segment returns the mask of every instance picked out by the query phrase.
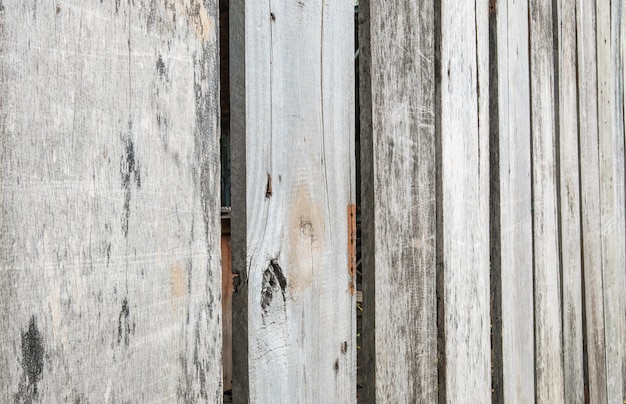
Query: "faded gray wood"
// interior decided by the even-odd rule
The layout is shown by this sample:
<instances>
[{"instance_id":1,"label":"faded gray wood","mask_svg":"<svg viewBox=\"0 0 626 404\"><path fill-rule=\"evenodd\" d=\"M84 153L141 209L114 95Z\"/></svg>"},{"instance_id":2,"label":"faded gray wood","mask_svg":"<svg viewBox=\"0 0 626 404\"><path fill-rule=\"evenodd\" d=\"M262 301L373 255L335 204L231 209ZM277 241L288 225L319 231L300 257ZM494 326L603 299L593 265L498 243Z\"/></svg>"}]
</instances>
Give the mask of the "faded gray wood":
<instances>
[{"instance_id":1,"label":"faded gray wood","mask_svg":"<svg viewBox=\"0 0 626 404\"><path fill-rule=\"evenodd\" d=\"M236 124L231 129L233 147L247 158L232 160L232 192L240 198L233 201L233 256L247 258L234 261L235 270L244 286L238 285L234 300L234 326L245 321L247 329L247 358L235 357L235 380L247 366L247 384L235 384L237 400L263 403L280 402L352 402L356 396L354 282L348 261L348 213L351 202L350 161L354 152L350 147L354 133L354 35L352 2L305 1L289 2L249 0L238 4L236 20L243 24L230 27L237 49L233 49L231 63L244 71L238 73L246 82L236 84L231 115ZM237 297L246 292L247 298Z\"/></svg>"},{"instance_id":2,"label":"faded gray wood","mask_svg":"<svg viewBox=\"0 0 626 404\"><path fill-rule=\"evenodd\" d=\"M499 346L494 345L494 360L499 364L494 371L494 399L498 402L531 402L535 399L534 373L534 344L532 255L531 169L530 94L528 40L528 20L518 16L529 14L527 1L494 3L496 23L496 48L492 50L497 66L495 85L497 93L491 95L496 110L491 116L491 124L495 131L492 135L491 154L496 157L492 167L494 177L491 181L497 181L492 198L492 238L496 244L492 248L492 276L496 280L495 295L499 297L499 306L492 311L494 339Z\"/></svg>"},{"instance_id":3,"label":"faded gray wood","mask_svg":"<svg viewBox=\"0 0 626 404\"><path fill-rule=\"evenodd\" d=\"M584 297L586 353L589 402L606 403L606 370L604 324L602 279L600 209L598 138L597 74L596 65L596 34L595 3L584 0L580 0L576 3L578 50L579 128L581 200L581 225L582 237Z\"/></svg>"},{"instance_id":4,"label":"faded gray wood","mask_svg":"<svg viewBox=\"0 0 626 404\"><path fill-rule=\"evenodd\" d=\"M557 16L556 25L558 32L558 82L559 130L558 134L559 206L560 250L562 282L563 371L565 394L565 402L570 403L584 403L583 329L582 262L581 258L579 153L578 144L578 122L576 52L576 17L575 2L560 0L557 3Z\"/></svg>"},{"instance_id":5,"label":"faded gray wood","mask_svg":"<svg viewBox=\"0 0 626 404\"><path fill-rule=\"evenodd\" d=\"M553 13L552 2L547 0L531 0L529 4L530 34L531 119L533 194L534 284L535 314L535 335L536 401L542 403L564 402L564 389L562 347L562 332L558 220L556 156L556 139L557 121L555 103L555 72L553 48L554 43L553 30Z\"/></svg>"},{"instance_id":6,"label":"faded gray wood","mask_svg":"<svg viewBox=\"0 0 626 404\"><path fill-rule=\"evenodd\" d=\"M56 3L39 0L27 2L1 1L0 5L0 402L169 402L222 401L221 366L218 127L217 12L216 1L142 2L111 1L87 2L72 0Z\"/></svg>"},{"instance_id":7,"label":"faded gray wood","mask_svg":"<svg viewBox=\"0 0 626 404\"><path fill-rule=\"evenodd\" d=\"M488 96L489 83L487 71L488 60L488 1L469 2L443 1L439 5L441 82L437 83L440 107L440 198L441 207L439 240L442 264L441 273L442 311L445 341L445 360L440 388L445 388L445 396L441 398L448 402L488 402L491 396L489 262L489 141Z\"/></svg>"},{"instance_id":8,"label":"faded gray wood","mask_svg":"<svg viewBox=\"0 0 626 404\"><path fill-rule=\"evenodd\" d=\"M602 0L597 0L596 4L597 32L596 30L598 89L598 130L601 238L602 248L601 252L603 289L604 293L604 319L607 400L611 403L623 401L622 381L622 367L624 355L620 333L624 331L623 300L625 291L621 288L623 284L620 280L624 273L626 266L624 259L625 246L624 229L624 164L623 119L618 112L622 101L618 96L616 88L619 84L619 38L621 2Z\"/></svg>"},{"instance_id":9,"label":"faded gray wood","mask_svg":"<svg viewBox=\"0 0 626 404\"><path fill-rule=\"evenodd\" d=\"M392 402L396 403L435 402L437 398L436 212L435 66L434 49L435 23L433 1L394 1L359 2L360 11L368 21L360 29L362 107L363 121L369 120L366 114L371 113L371 128L366 124L361 124L361 143L363 206L363 250L366 257L363 262L366 325L363 332L374 336L363 346L370 361L366 362L365 402ZM371 58L366 52L371 45Z\"/></svg>"}]
</instances>

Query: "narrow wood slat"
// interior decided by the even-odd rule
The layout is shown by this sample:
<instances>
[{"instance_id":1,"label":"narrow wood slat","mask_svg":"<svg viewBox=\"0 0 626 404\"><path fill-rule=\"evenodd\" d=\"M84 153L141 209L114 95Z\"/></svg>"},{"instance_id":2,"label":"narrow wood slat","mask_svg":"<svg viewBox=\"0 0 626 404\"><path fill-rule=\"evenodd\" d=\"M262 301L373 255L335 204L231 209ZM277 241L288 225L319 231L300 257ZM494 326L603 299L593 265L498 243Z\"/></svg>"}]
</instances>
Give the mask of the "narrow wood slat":
<instances>
[{"instance_id":1,"label":"narrow wood slat","mask_svg":"<svg viewBox=\"0 0 626 404\"><path fill-rule=\"evenodd\" d=\"M187 7L178 2L169 7L157 1L149 7L136 2L88 2L73 0L54 3L38 0L27 3L2 1L0 7L0 402L173 402L218 401L222 400L219 211L217 2L190 0Z\"/></svg>"},{"instance_id":2,"label":"narrow wood slat","mask_svg":"<svg viewBox=\"0 0 626 404\"><path fill-rule=\"evenodd\" d=\"M560 272L558 226L556 140L557 120L555 104L555 68L554 64L553 9L552 2L545 0L530 0L529 5L531 103L532 171L534 275L536 402L545 403L563 402L564 398Z\"/></svg>"},{"instance_id":3,"label":"narrow wood slat","mask_svg":"<svg viewBox=\"0 0 626 404\"><path fill-rule=\"evenodd\" d=\"M601 240L602 246L601 254L604 303L604 321L607 401L619 403L623 400L622 381L622 367L624 355L620 333L624 332L623 304L625 291L621 287L626 265L624 259L625 248L624 225L624 162L623 119L618 112L622 100L615 91L620 83L619 73L619 14L622 6L620 1L596 0L596 39L598 86L597 90L598 102L598 132Z\"/></svg>"},{"instance_id":4,"label":"narrow wood slat","mask_svg":"<svg viewBox=\"0 0 626 404\"><path fill-rule=\"evenodd\" d=\"M232 160L233 224L233 266L240 279L233 301L234 331L243 321L247 356L236 352L234 359L235 399L241 402L351 402L356 397L354 280L349 270L348 243L348 209L352 201L351 167L354 130L354 47L353 4L349 2L307 1L279 2L266 0L240 2L231 13L231 33L235 46L231 51L231 65L236 70L231 78L232 149L238 156Z\"/></svg>"},{"instance_id":5,"label":"narrow wood slat","mask_svg":"<svg viewBox=\"0 0 626 404\"><path fill-rule=\"evenodd\" d=\"M366 52L360 53L361 62L367 70L361 74L362 86L370 86L361 91L363 102L362 113L371 109L371 130L367 124L361 125L363 210L363 250L366 257L363 262L366 327L363 331L371 343L364 346L367 356L375 356L375 362L366 365L365 402L435 402L437 397L436 254L436 181L435 102L434 15L433 2L429 0L413 1L395 0L360 2L360 10L369 20L370 28L362 27L360 43L364 48L371 45L371 60Z\"/></svg>"},{"instance_id":6,"label":"narrow wood slat","mask_svg":"<svg viewBox=\"0 0 626 404\"><path fill-rule=\"evenodd\" d=\"M528 20L518 16L528 14L528 2L517 2L493 2L495 9L490 10L496 21L495 39L497 48L492 50L492 63L497 63L495 86L497 93L492 95L492 104L498 110L491 114L491 124L494 129L491 154L496 158L491 163L498 166L496 172L492 166L492 181L496 181L492 203L492 240L492 278L497 282L495 292L499 296L498 305L492 313L499 312L500 318L494 320L494 337L499 345L493 359L501 364L495 370L498 385L494 385L494 400L506 402L532 402L535 396L534 377L534 344L532 259L533 253L532 234L531 186L530 86L528 44Z\"/></svg>"},{"instance_id":7,"label":"narrow wood slat","mask_svg":"<svg viewBox=\"0 0 626 404\"><path fill-rule=\"evenodd\" d=\"M604 334L603 299L601 260L601 244L598 139L596 45L595 34L596 24L594 3L583 0L576 2L578 50L579 127L581 199L581 219L585 316L586 383L590 402L607 402L606 393L606 370Z\"/></svg>"},{"instance_id":8,"label":"narrow wood slat","mask_svg":"<svg viewBox=\"0 0 626 404\"><path fill-rule=\"evenodd\" d=\"M467 2L444 1L437 5L440 18L440 71L441 81L437 84L440 97L440 171L441 218L439 238L442 269L441 288L443 323L445 338L445 361L440 382L447 402L488 402L491 396L489 272L489 163L488 74L488 1Z\"/></svg>"},{"instance_id":9,"label":"narrow wood slat","mask_svg":"<svg viewBox=\"0 0 626 404\"><path fill-rule=\"evenodd\" d=\"M565 402L570 403L584 403L583 326L582 268L580 218L580 191L578 133L578 112L576 50L576 17L575 2L559 0L557 4L558 54L558 86L559 124L558 143L559 203L560 250L562 281L563 368L565 395Z\"/></svg>"}]
</instances>

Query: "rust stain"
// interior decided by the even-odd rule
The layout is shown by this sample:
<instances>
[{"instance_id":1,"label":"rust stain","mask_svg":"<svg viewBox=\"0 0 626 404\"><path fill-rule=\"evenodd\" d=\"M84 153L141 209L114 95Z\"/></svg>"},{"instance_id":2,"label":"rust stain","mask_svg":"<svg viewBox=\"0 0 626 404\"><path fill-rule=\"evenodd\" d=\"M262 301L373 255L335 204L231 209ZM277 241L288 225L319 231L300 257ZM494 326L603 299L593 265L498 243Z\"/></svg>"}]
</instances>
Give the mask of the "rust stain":
<instances>
[{"instance_id":1,"label":"rust stain","mask_svg":"<svg viewBox=\"0 0 626 404\"><path fill-rule=\"evenodd\" d=\"M497 0L490 0L489 5L489 14L495 14L496 10L497 2Z\"/></svg>"},{"instance_id":2,"label":"rust stain","mask_svg":"<svg viewBox=\"0 0 626 404\"><path fill-rule=\"evenodd\" d=\"M356 276L356 240L357 236L356 231L356 204L349 204L348 207L348 270L350 277L349 288L348 288L351 295L354 295L356 290L355 282Z\"/></svg>"}]
</instances>

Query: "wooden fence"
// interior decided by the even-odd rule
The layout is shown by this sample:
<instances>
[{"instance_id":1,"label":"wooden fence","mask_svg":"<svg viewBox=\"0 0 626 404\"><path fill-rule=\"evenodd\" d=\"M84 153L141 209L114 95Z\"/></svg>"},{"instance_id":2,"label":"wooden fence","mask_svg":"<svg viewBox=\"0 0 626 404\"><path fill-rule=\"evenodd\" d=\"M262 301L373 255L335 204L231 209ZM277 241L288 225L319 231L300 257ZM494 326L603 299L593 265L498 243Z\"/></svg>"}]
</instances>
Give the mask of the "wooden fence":
<instances>
[{"instance_id":1,"label":"wooden fence","mask_svg":"<svg viewBox=\"0 0 626 404\"><path fill-rule=\"evenodd\" d=\"M0 402L222 402L222 358L233 358L233 402L281 403L371 402L626 403L626 231L624 98L626 33L622 0L414 0L331 0L233 0L229 3L229 65L228 89L220 86L219 5L217 0L0 1ZM220 106L229 101L233 295L223 314L220 233L220 138ZM232 317L232 352L222 353L222 319L229 325ZM363 322L357 338L356 297L362 282ZM355 84L355 27L358 31L358 88ZM357 222L360 227L362 260L356 261Z\"/></svg>"}]
</instances>

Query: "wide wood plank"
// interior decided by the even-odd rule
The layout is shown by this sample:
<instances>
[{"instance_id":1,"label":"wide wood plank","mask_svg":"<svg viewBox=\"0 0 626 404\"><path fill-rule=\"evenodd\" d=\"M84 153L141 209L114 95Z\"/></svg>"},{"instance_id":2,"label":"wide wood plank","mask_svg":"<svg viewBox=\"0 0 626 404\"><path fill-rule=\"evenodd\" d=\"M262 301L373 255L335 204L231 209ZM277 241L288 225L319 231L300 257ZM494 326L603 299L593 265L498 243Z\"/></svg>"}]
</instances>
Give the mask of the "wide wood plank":
<instances>
[{"instance_id":1,"label":"wide wood plank","mask_svg":"<svg viewBox=\"0 0 626 404\"><path fill-rule=\"evenodd\" d=\"M563 402L564 398L563 364L562 357L562 332L559 248L558 227L556 140L557 121L555 103L555 80L553 23L553 13L552 2L547 0L530 0L529 5L531 101L532 174L534 261L535 337L536 391L536 400L541 403Z\"/></svg>"},{"instance_id":2,"label":"wide wood plank","mask_svg":"<svg viewBox=\"0 0 626 404\"><path fill-rule=\"evenodd\" d=\"M575 2L560 0L557 2L558 56L558 84L559 128L558 137L559 207L560 250L562 283L563 370L565 393L566 403L584 403L584 393L582 279L581 237L580 226L580 192L578 134L578 112L576 55L576 21Z\"/></svg>"},{"instance_id":3,"label":"wide wood plank","mask_svg":"<svg viewBox=\"0 0 626 404\"><path fill-rule=\"evenodd\" d=\"M445 402L488 402L491 396L489 272L489 131L487 96L489 82L487 73L488 45L488 1L469 2L443 1L437 7L440 42L440 81L437 85L440 105L439 148L441 211L438 239L440 245L442 314L445 339L445 353L440 383L440 388L445 389Z\"/></svg>"},{"instance_id":4,"label":"wide wood plank","mask_svg":"<svg viewBox=\"0 0 626 404\"><path fill-rule=\"evenodd\" d=\"M624 162L623 119L619 112L623 99L619 98L617 88L621 82L619 71L619 39L621 1L596 0L597 31L596 32L598 85L597 89L598 105L598 129L601 237L602 248L601 253L604 300L604 334L605 332L607 398L608 402L621 402L623 398L622 383L622 366L624 359L621 334L624 330L625 319L622 310L625 291L621 287L625 269L624 255L626 248L624 233Z\"/></svg>"},{"instance_id":5,"label":"wide wood plank","mask_svg":"<svg viewBox=\"0 0 626 404\"><path fill-rule=\"evenodd\" d=\"M0 5L0 402L171 402L220 401L222 397L220 291L217 27L216 1L189 0L164 3L71 0L54 3L40 0L27 2L3 1Z\"/></svg>"},{"instance_id":6,"label":"wide wood plank","mask_svg":"<svg viewBox=\"0 0 626 404\"><path fill-rule=\"evenodd\" d=\"M494 294L493 303L497 305L492 312L494 340L494 401L499 402L532 402L535 396L534 379L534 348L532 249L530 101L528 39L528 21L518 16L528 14L528 3L524 1L494 3L496 8L489 11L496 20L492 48L492 63L496 63L496 71L491 74L496 93L491 94L493 111L491 115L492 139L492 187L491 219L492 255L491 259Z\"/></svg>"},{"instance_id":7,"label":"wide wood plank","mask_svg":"<svg viewBox=\"0 0 626 404\"><path fill-rule=\"evenodd\" d=\"M363 262L366 326L363 332L371 343L364 346L368 358L375 358L375 363L369 362L366 367L364 402L434 402L437 398L436 251L436 184L434 19L433 1L427 0L408 2L403 0L360 2L360 11L367 22L360 32L362 71L362 113L367 121L367 111L371 109L371 127L363 122L361 126L361 144L363 204L363 250L366 257ZM371 48L371 60L366 52Z\"/></svg>"},{"instance_id":8,"label":"wide wood plank","mask_svg":"<svg viewBox=\"0 0 626 404\"><path fill-rule=\"evenodd\" d=\"M246 157L232 159L233 225L233 255L238 258L232 262L240 280L233 300L235 333L246 332L247 357L234 355L235 400L264 403L277 402L350 402L356 398L354 281L348 261L348 213L351 200L351 189L354 125L354 51L353 2L330 2L321 0L280 2L266 0L240 2L232 15L231 34L236 45L231 54L231 66L244 71L232 77L232 149ZM244 321L247 331L236 326Z\"/></svg>"}]
</instances>

